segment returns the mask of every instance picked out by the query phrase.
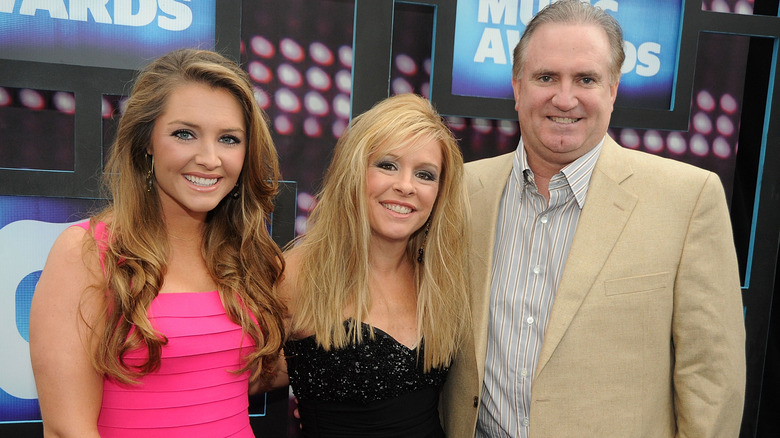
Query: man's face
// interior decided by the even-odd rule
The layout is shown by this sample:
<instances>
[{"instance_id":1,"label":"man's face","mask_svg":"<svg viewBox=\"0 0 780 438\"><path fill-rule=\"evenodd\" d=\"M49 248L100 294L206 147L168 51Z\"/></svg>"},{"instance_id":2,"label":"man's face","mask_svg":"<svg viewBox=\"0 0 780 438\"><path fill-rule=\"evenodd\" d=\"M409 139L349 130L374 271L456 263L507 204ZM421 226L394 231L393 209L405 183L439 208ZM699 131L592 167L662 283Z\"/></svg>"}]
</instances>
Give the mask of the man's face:
<instances>
[{"instance_id":1,"label":"man's face","mask_svg":"<svg viewBox=\"0 0 780 438\"><path fill-rule=\"evenodd\" d=\"M540 26L531 37L525 55L520 78L513 79L515 107L518 113L522 138L528 155L529 164L535 172L549 171L553 174L583 155L597 145L606 134L619 83L611 84L610 71L611 60L609 43L605 31L594 25L549 23Z\"/></svg>"}]
</instances>

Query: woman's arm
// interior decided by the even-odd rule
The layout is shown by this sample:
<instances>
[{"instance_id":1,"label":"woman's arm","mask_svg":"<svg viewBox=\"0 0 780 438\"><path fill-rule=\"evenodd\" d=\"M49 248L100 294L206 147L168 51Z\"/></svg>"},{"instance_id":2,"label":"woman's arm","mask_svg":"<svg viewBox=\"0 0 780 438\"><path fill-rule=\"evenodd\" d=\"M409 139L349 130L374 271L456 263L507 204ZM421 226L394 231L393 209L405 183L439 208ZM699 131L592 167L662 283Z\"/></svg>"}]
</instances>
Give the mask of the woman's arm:
<instances>
[{"instance_id":1,"label":"woman's arm","mask_svg":"<svg viewBox=\"0 0 780 438\"><path fill-rule=\"evenodd\" d=\"M91 362L91 355L94 350L88 343L93 338L85 321L94 321L103 307L104 293L92 287L99 281L101 273L97 251L84 254L85 229L71 226L62 233L53 246L33 296L30 314L30 352L46 437L99 437L97 430L97 421L101 406L103 379L95 370Z\"/></svg>"},{"instance_id":2,"label":"woman's arm","mask_svg":"<svg viewBox=\"0 0 780 438\"><path fill-rule=\"evenodd\" d=\"M250 383L249 394L252 395L263 392L267 392L279 388L286 387L289 383L286 362L283 351L277 362L273 377L268 379L260 378Z\"/></svg>"}]
</instances>

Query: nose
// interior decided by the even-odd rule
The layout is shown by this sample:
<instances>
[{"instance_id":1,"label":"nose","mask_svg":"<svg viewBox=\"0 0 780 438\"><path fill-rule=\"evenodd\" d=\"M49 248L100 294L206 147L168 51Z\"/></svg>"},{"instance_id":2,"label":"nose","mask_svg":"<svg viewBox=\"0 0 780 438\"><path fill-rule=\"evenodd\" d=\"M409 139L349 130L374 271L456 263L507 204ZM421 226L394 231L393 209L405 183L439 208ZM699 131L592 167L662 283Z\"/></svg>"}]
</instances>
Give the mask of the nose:
<instances>
[{"instance_id":1,"label":"nose","mask_svg":"<svg viewBox=\"0 0 780 438\"><path fill-rule=\"evenodd\" d=\"M552 99L553 105L558 109L564 111L568 111L573 109L577 106L578 102L572 85L567 83L561 83L557 89Z\"/></svg>"},{"instance_id":2,"label":"nose","mask_svg":"<svg viewBox=\"0 0 780 438\"><path fill-rule=\"evenodd\" d=\"M403 196L410 196L414 194L416 190L411 172L403 172L399 173L393 184L393 188L395 192L400 194Z\"/></svg>"},{"instance_id":3,"label":"nose","mask_svg":"<svg viewBox=\"0 0 780 438\"><path fill-rule=\"evenodd\" d=\"M209 170L215 169L221 165L221 160L218 153L218 146L212 142L204 141L198 150L195 156L195 163Z\"/></svg>"}]
</instances>

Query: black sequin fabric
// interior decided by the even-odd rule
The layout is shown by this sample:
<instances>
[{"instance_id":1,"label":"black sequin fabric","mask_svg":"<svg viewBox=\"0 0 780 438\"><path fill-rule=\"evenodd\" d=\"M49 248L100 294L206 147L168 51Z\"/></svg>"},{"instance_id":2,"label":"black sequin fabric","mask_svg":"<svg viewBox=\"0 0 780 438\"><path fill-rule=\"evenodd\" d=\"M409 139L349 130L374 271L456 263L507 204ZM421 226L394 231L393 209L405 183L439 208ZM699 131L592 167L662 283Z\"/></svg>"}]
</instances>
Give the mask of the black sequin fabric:
<instances>
[{"instance_id":1,"label":"black sequin fabric","mask_svg":"<svg viewBox=\"0 0 780 438\"><path fill-rule=\"evenodd\" d=\"M301 401L309 400L364 403L392 398L424 389L433 388L440 389L446 378L448 368L436 368L424 374L422 363L424 346L417 349L409 349L381 330L374 328L374 339L370 338L370 326L361 322L363 341L359 344L351 344L342 349L331 349L327 351L317 346L314 336L286 342L285 349L290 383L296 396ZM350 320L345 322L345 330L349 328Z\"/></svg>"}]
</instances>

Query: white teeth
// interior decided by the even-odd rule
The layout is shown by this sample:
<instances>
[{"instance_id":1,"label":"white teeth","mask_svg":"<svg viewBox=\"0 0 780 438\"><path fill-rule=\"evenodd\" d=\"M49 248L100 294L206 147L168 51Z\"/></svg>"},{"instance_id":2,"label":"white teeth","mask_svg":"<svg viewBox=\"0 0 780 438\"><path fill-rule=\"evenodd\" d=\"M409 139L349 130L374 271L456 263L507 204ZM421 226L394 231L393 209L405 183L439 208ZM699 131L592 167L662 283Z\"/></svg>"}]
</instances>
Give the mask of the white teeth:
<instances>
[{"instance_id":1,"label":"white teeth","mask_svg":"<svg viewBox=\"0 0 780 438\"><path fill-rule=\"evenodd\" d=\"M411 213L412 209L411 208L395 204L388 204L382 203L383 206L388 209L392 211L397 213L406 214Z\"/></svg>"},{"instance_id":2,"label":"white teeth","mask_svg":"<svg viewBox=\"0 0 780 438\"><path fill-rule=\"evenodd\" d=\"M197 177L189 175L185 175L185 178L189 181L196 185L203 186L210 186L215 185L218 179L216 178L205 178Z\"/></svg>"},{"instance_id":3,"label":"white teeth","mask_svg":"<svg viewBox=\"0 0 780 438\"><path fill-rule=\"evenodd\" d=\"M550 119L555 122L560 123L573 123L579 120L579 119L574 118L556 117L552 117L551 115Z\"/></svg>"}]
</instances>

